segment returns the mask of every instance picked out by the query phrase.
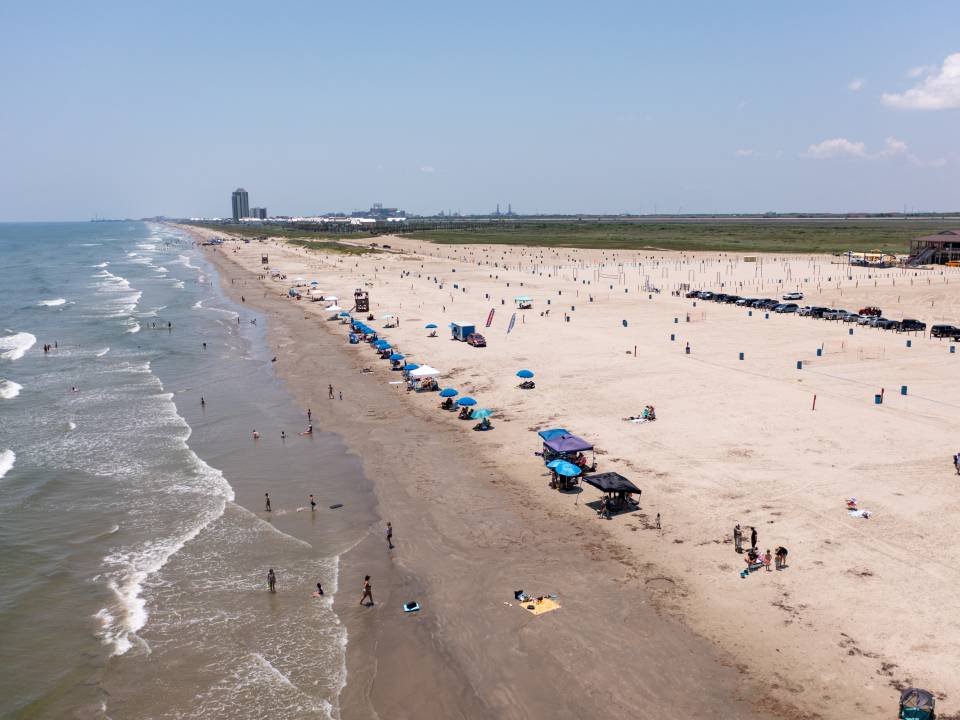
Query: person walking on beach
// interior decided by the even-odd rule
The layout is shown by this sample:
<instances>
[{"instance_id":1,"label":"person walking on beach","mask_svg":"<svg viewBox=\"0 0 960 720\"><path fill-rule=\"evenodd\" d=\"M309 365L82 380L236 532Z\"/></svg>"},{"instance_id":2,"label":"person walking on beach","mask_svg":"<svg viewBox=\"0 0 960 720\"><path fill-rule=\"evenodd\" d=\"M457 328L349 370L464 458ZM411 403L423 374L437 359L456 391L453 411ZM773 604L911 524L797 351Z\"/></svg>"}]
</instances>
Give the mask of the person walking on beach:
<instances>
[{"instance_id":1,"label":"person walking on beach","mask_svg":"<svg viewBox=\"0 0 960 720\"><path fill-rule=\"evenodd\" d=\"M786 559L788 552L786 548L782 546L778 546L775 551L776 569L779 570L786 568Z\"/></svg>"},{"instance_id":2,"label":"person walking on beach","mask_svg":"<svg viewBox=\"0 0 960 720\"><path fill-rule=\"evenodd\" d=\"M308 422L312 421L312 411L309 407L307 410L307 412Z\"/></svg>"},{"instance_id":3,"label":"person walking on beach","mask_svg":"<svg viewBox=\"0 0 960 720\"><path fill-rule=\"evenodd\" d=\"M661 516L659 512L656 514L655 525L655 526L657 530L661 530Z\"/></svg>"},{"instance_id":4,"label":"person walking on beach","mask_svg":"<svg viewBox=\"0 0 960 720\"><path fill-rule=\"evenodd\" d=\"M311 510L311 512L315 512L317 503L313 494L310 494L309 499Z\"/></svg>"},{"instance_id":5,"label":"person walking on beach","mask_svg":"<svg viewBox=\"0 0 960 720\"><path fill-rule=\"evenodd\" d=\"M364 606L364 600L369 599L369 603L368 606L374 606L374 601L372 593L372 587L370 581L370 576L366 575L363 582L362 593L359 604Z\"/></svg>"},{"instance_id":6,"label":"person walking on beach","mask_svg":"<svg viewBox=\"0 0 960 720\"><path fill-rule=\"evenodd\" d=\"M343 395L342 391L339 391L339 400L342 401L343 399ZM959 470L958 472L960 472Z\"/></svg>"},{"instance_id":7,"label":"person walking on beach","mask_svg":"<svg viewBox=\"0 0 960 720\"><path fill-rule=\"evenodd\" d=\"M200 400L201 407L205 407L205 400L203 396L201 396L201 402Z\"/></svg>"},{"instance_id":8,"label":"person walking on beach","mask_svg":"<svg viewBox=\"0 0 960 720\"><path fill-rule=\"evenodd\" d=\"M738 522L734 527L733 534L735 548L736 553L742 553L742 532L741 527Z\"/></svg>"},{"instance_id":9,"label":"person walking on beach","mask_svg":"<svg viewBox=\"0 0 960 720\"><path fill-rule=\"evenodd\" d=\"M958 453L954 455L953 459L954 465L958 475L960 475L960 453Z\"/></svg>"},{"instance_id":10,"label":"person walking on beach","mask_svg":"<svg viewBox=\"0 0 960 720\"><path fill-rule=\"evenodd\" d=\"M270 593L276 593L276 575L273 568L270 568L267 575L267 580Z\"/></svg>"},{"instance_id":11,"label":"person walking on beach","mask_svg":"<svg viewBox=\"0 0 960 720\"><path fill-rule=\"evenodd\" d=\"M329 399L333 399L334 397L334 390L332 384L328 384L328 395Z\"/></svg>"},{"instance_id":12,"label":"person walking on beach","mask_svg":"<svg viewBox=\"0 0 960 720\"><path fill-rule=\"evenodd\" d=\"M757 548L757 544L758 534L756 528L753 526L751 526L751 548L755 550Z\"/></svg>"},{"instance_id":13,"label":"person walking on beach","mask_svg":"<svg viewBox=\"0 0 960 720\"><path fill-rule=\"evenodd\" d=\"M269 493L265 493L265 511L267 512L271 512L272 508L271 507L271 502L269 497Z\"/></svg>"},{"instance_id":14,"label":"person walking on beach","mask_svg":"<svg viewBox=\"0 0 960 720\"><path fill-rule=\"evenodd\" d=\"M388 549L393 549L394 546L392 542L393 533L392 524L389 522L387 522L386 537L388 544Z\"/></svg>"}]
</instances>

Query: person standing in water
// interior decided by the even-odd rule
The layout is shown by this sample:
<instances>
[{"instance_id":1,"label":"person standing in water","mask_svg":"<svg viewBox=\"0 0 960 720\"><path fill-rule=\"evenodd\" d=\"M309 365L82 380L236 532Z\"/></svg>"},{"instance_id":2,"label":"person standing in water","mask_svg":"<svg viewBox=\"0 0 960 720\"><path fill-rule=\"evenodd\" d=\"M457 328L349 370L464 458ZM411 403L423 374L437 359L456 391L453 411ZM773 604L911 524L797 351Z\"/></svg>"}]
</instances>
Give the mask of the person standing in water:
<instances>
[{"instance_id":1,"label":"person standing in water","mask_svg":"<svg viewBox=\"0 0 960 720\"><path fill-rule=\"evenodd\" d=\"M316 502L315 498L313 494L310 494L309 499L311 510L313 513L316 509Z\"/></svg>"},{"instance_id":2,"label":"person standing in water","mask_svg":"<svg viewBox=\"0 0 960 720\"><path fill-rule=\"evenodd\" d=\"M394 547L392 541L393 533L392 524L389 522L387 522L386 537L388 544L388 549L393 549Z\"/></svg>"},{"instance_id":3,"label":"person standing in water","mask_svg":"<svg viewBox=\"0 0 960 720\"><path fill-rule=\"evenodd\" d=\"M307 412L308 422L312 421L312 411L309 407L307 410Z\"/></svg>"},{"instance_id":4,"label":"person standing in water","mask_svg":"<svg viewBox=\"0 0 960 720\"><path fill-rule=\"evenodd\" d=\"M372 587L370 581L370 576L366 575L364 579L361 598L359 604L364 606L364 600L369 599L369 603L368 606L374 606L374 601L372 593Z\"/></svg>"},{"instance_id":5,"label":"person standing in water","mask_svg":"<svg viewBox=\"0 0 960 720\"><path fill-rule=\"evenodd\" d=\"M273 568L270 568L267 575L267 583L268 581L269 592L276 593L276 584L277 580L276 575Z\"/></svg>"},{"instance_id":6,"label":"person standing in water","mask_svg":"<svg viewBox=\"0 0 960 720\"><path fill-rule=\"evenodd\" d=\"M271 512L272 508L271 507L271 502L269 497L269 493L265 493L265 511L267 512Z\"/></svg>"}]
</instances>

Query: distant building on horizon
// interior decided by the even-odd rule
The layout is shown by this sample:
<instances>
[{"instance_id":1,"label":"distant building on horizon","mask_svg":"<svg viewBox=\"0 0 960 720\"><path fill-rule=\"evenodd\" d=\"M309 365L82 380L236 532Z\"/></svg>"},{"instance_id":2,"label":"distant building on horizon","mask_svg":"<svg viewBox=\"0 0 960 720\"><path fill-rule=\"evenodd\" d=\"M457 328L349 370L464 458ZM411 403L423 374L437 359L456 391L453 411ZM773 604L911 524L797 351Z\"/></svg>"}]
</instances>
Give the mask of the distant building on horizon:
<instances>
[{"instance_id":1,"label":"distant building on horizon","mask_svg":"<svg viewBox=\"0 0 960 720\"><path fill-rule=\"evenodd\" d=\"M250 217L249 197L247 191L241 187L232 192L232 216L234 220L239 220L242 218Z\"/></svg>"},{"instance_id":2,"label":"distant building on horizon","mask_svg":"<svg viewBox=\"0 0 960 720\"><path fill-rule=\"evenodd\" d=\"M264 207L250 207L250 213L249 217L256 219L264 220L267 219L267 209Z\"/></svg>"}]
</instances>

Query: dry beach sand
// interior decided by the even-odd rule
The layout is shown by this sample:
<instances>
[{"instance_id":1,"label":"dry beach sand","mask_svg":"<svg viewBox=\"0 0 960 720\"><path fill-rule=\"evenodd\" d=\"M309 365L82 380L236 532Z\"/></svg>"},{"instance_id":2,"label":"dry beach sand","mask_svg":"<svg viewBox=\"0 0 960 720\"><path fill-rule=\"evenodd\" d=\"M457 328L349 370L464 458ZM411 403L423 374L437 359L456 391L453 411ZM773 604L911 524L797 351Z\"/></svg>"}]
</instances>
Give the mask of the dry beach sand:
<instances>
[{"instance_id":1,"label":"dry beach sand","mask_svg":"<svg viewBox=\"0 0 960 720\"><path fill-rule=\"evenodd\" d=\"M387 716L510 717L656 716L658 710L685 717L748 717L753 712L801 717L891 717L898 687L912 683L938 692L944 715L959 709L957 571L950 560L960 484L951 464L960 405L960 353L948 353L949 342L837 323L689 300L669 294L683 284L763 298L800 288L806 303L847 308L878 304L888 317L960 324L960 271L846 268L829 257L758 257L756 264L732 255L442 245L385 237L391 251L363 256L318 253L280 243L228 243L210 253L228 277L273 318L279 370L327 430L333 423L374 481L382 515L397 527L398 549L392 561L375 535L344 559L337 604L351 634L343 717ZM440 368L442 386L454 386L494 411L494 432L478 433L437 408L436 394L406 394L367 345L347 346L345 326L325 320L324 304L286 299L288 281L256 280L262 252L290 278L316 279L349 310L354 287L369 289L373 314L398 314L401 325L383 334L413 361ZM621 472L643 489L641 510L600 521L589 506L600 493L561 494L548 487L535 430L562 425L597 445L599 470ZM785 545L790 552L787 570L740 577L743 560L733 549L731 531L736 522L758 528L760 550ZM503 603L518 589L559 593L562 609L536 618ZM378 614L360 612L351 593L364 569L373 566ZM449 340L449 321L474 321L489 343L484 350ZM429 610L412 619L393 612L412 592ZM874 514L869 520L849 517L843 502L851 495ZM515 295L535 298L507 335ZM658 422L636 425L621 420L655 404ZM536 390L520 391L514 373L522 367L536 372ZM326 382L345 388L348 403L326 401ZM440 326L438 338L427 338L429 321ZM496 311L491 328L481 328L491 308ZM397 459L408 469L390 472Z\"/></svg>"}]
</instances>

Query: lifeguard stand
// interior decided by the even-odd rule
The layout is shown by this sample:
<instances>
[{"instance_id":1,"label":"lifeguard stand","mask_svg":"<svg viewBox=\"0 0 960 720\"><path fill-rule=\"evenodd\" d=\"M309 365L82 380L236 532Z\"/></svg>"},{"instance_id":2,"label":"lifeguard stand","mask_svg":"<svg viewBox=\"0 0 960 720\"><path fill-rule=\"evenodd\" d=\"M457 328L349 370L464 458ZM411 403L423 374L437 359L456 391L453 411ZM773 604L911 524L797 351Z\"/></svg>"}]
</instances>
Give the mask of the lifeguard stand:
<instances>
[{"instance_id":1,"label":"lifeguard stand","mask_svg":"<svg viewBox=\"0 0 960 720\"><path fill-rule=\"evenodd\" d=\"M361 289L356 289L354 293L355 305L355 312L369 312L369 296L368 292Z\"/></svg>"}]
</instances>

